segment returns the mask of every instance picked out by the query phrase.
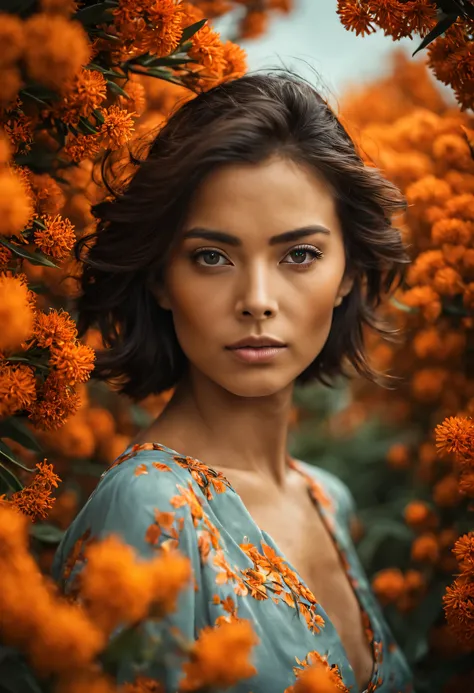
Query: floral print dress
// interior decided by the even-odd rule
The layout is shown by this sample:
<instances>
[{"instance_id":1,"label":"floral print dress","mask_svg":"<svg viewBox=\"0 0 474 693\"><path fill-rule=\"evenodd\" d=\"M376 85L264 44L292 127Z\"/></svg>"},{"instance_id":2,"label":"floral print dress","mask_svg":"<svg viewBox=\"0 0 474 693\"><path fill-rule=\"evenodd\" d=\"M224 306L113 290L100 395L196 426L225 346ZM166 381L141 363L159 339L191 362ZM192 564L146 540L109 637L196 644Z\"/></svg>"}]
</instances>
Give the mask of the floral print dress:
<instances>
[{"instance_id":1,"label":"floral print dress","mask_svg":"<svg viewBox=\"0 0 474 693\"><path fill-rule=\"evenodd\" d=\"M151 635L160 636L166 648L166 634L177 633L189 640L195 640L203 627L238 618L250 620L260 641L252 651L256 675L235 685L231 690L235 693L292 693L299 672L317 659L334 672L340 691L358 693L358 686L340 638L323 608L292 566L285 559L269 534L259 528L226 478L203 463L158 443L131 446L104 472L98 485L66 533L55 556L53 575L66 593L74 592L77 576L84 564L84 549L90 541L116 533L143 558L155 556L157 551L177 548L191 559L194 583L180 593L177 609L163 621L146 623ZM357 556L349 531L349 521L354 510L352 498L346 486L334 474L293 459L290 464L306 478L309 492L334 541L361 608L374 659L373 673L366 693L408 693L412 691L410 671L385 622ZM182 663L177 653L174 659L156 663L145 673L162 681L167 693L179 690ZM124 661L119 681L131 681L134 677L133 663Z\"/></svg>"}]
</instances>

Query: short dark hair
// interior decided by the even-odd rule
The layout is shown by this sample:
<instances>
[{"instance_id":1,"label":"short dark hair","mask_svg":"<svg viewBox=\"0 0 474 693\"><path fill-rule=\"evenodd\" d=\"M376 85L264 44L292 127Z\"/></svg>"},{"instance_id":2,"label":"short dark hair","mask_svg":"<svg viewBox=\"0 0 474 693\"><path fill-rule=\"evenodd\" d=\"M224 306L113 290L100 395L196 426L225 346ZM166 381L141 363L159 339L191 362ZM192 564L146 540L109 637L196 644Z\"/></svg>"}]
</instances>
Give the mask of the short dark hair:
<instances>
[{"instance_id":1,"label":"short dark hair","mask_svg":"<svg viewBox=\"0 0 474 693\"><path fill-rule=\"evenodd\" d=\"M319 356L296 380L297 385L317 380L331 387L336 376L350 377L352 371L382 385L384 375L373 370L367 358L364 339L366 325L390 340L396 332L375 313L385 295L401 284L409 260L399 231L392 224L392 216L406 207L402 192L373 166L365 164L354 143L330 106L312 85L290 73L251 74L209 89L180 106L156 135L144 157L133 157L134 171L126 186L115 186L112 166L102 166L102 174L112 196L92 207L98 222L95 232L82 238L76 246L76 257L84 262L78 310L78 326L81 337L91 327L98 327L106 348L98 352L94 377L118 384L119 391L138 401L176 386L188 364L176 337L171 312L160 307L151 288L159 282L177 232L182 225L194 190L213 169L234 162L259 163L276 154L310 166L327 181L334 195L343 234L347 271L356 273L354 287L335 310L330 334Z\"/></svg>"}]
</instances>

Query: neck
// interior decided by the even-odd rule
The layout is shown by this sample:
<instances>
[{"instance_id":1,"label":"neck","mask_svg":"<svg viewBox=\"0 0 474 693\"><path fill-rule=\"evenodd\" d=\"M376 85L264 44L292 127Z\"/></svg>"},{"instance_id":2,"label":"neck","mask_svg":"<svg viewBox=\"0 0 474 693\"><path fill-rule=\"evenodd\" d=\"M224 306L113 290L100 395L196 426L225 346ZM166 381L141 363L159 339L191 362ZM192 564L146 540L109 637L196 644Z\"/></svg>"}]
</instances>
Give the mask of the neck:
<instances>
[{"instance_id":1,"label":"neck","mask_svg":"<svg viewBox=\"0 0 474 693\"><path fill-rule=\"evenodd\" d=\"M147 442L159 442L182 453L200 460L217 471L256 475L272 481L279 486L284 485L288 459L287 446L289 419L292 402L293 384L284 390L270 396L254 397L242 397L232 394L200 375L189 372L178 385L170 402L146 434Z\"/></svg>"}]
</instances>

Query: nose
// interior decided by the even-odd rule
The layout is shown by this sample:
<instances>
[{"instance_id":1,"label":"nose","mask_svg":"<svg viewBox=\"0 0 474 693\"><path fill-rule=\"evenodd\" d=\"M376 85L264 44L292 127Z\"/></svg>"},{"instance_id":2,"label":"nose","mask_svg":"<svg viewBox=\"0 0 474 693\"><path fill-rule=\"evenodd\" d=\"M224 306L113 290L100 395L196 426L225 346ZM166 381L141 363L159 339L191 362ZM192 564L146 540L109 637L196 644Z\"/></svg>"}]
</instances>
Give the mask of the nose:
<instances>
[{"instance_id":1,"label":"nose","mask_svg":"<svg viewBox=\"0 0 474 693\"><path fill-rule=\"evenodd\" d=\"M269 318L275 316L278 310L278 305L272 283L269 271L262 266L256 266L251 269L242 278L242 282L239 289L239 294L236 304L236 309L237 317L250 317L257 320Z\"/></svg>"}]
</instances>

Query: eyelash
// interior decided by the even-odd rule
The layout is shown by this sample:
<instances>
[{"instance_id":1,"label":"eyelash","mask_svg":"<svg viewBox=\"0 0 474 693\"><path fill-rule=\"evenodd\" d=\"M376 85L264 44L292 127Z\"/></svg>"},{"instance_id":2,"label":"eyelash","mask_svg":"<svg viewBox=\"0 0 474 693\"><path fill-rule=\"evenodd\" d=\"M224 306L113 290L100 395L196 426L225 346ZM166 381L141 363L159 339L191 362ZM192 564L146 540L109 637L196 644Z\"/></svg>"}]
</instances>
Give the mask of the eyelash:
<instances>
[{"instance_id":1,"label":"eyelash","mask_svg":"<svg viewBox=\"0 0 474 693\"><path fill-rule=\"evenodd\" d=\"M311 262L301 263L285 263L298 267L307 268L313 264L315 260L323 259L324 255L321 251L313 246L305 245L300 245L288 251L287 255L296 251L303 250L313 255L313 259ZM226 265L207 265L197 262L197 258L202 255L209 253L216 253L222 257L225 257L222 252L212 248L204 248L191 252L190 255L192 261L201 266L208 267L222 267Z\"/></svg>"}]
</instances>

